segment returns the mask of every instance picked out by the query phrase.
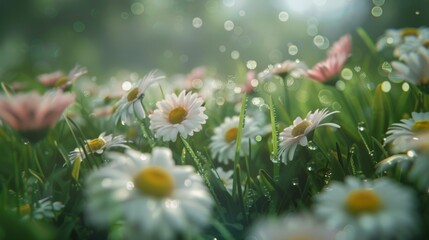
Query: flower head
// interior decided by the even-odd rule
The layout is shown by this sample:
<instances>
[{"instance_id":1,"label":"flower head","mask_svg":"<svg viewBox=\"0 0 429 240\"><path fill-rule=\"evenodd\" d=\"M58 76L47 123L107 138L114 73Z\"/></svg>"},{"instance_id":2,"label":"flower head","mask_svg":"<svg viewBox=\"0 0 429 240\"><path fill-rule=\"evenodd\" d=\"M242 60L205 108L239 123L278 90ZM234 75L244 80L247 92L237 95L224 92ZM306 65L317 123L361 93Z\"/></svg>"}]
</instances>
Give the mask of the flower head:
<instances>
[{"instance_id":1,"label":"flower head","mask_svg":"<svg viewBox=\"0 0 429 240\"><path fill-rule=\"evenodd\" d=\"M56 214L64 208L64 204L58 201L53 202L51 201L51 197L47 197L35 202L31 207L31 205L27 203L20 206L19 210L24 220L31 219L40 220L46 218L55 218Z\"/></svg>"},{"instance_id":2,"label":"flower head","mask_svg":"<svg viewBox=\"0 0 429 240\"><path fill-rule=\"evenodd\" d=\"M402 56L402 61L404 62L394 61L391 63L392 67L392 71L389 77L396 79L402 79L417 86L425 88L429 88L429 49L420 48L417 53L412 52L407 55Z\"/></svg>"},{"instance_id":3,"label":"flower head","mask_svg":"<svg viewBox=\"0 0 429 240\"><path fill-rule=\"evenodd\" d=\"M388 29L384 35L377 41L376 45L378 50L382 50L387 47L397 47L401 45L405 42L410 40L412 41L413 40L424 41L425 39L429 39L429 28L423 27L419 27L421 28L412 28L392 29Z\"/></svg>"},{"instance_id":4,"label":"flower head","mask_svg":"<svg viewBox=\"0 0 429 240\"><path fill-rule=\"evenodd\" d=\"M351 54L352 46L352 39L350 34L347 34L343 36L337 41L336 41L328 51L327 54L328 58L337 55L346 55L348 58Z\"/></svg>"},{"instance_id":5,"label":"flower head","mask_svg":"<svg viewBox=\"0 0 429 240\"><path fill-rule=\"evenodd\" d=\"M150 128L154 133L156 138L161 138L165 141L176 141L177 135L187 138L188 135L191 136L196 132L202 131L202 124L206 124L207 115L204 114L205 108L203 105L203 100L197 94L189 92L187 94L184 89L178 96L174 93L166 96L165 99L156 103L157 108L150 116Z\"/></svg>"},{"instance_id":6,"label":"flower head","mask_svg":"<svg viewBox=\"0 0 429 240\"><path fill-rule=\"evenodd\" d=\"M316 215L325 220L328 227L342 231L343 239L390 239L394 238L401 239L411 239L416 230L416 218L415 196L409 189L394 182L386 178L377 179L375 182L367 181L362 181L354 177L347 177L344 183L335 182L329 185L323 192L316 196L316 200L315 211Z\"/></svg>"},{"instance_id":7,"label":"flower head","mask_svg":"<svg viewBox=\"0 0 429 240\"><path fill-rule=\"evenodd\" d=\"M67 107L75 101L75 96L69 93L64 93L60 90L55 91L46 93L42 96L36 92L32 92L24 94L18 94L12 97L0 96L0 118L4 120L11 128L19 132L23 136L32 142L36 142L42 138L51 127L53 127L56 122Z\"/></svg>"},{"instance_id":8,"label":"flower head","mask_svg":"<svg viewBox=\"0 0 429 240\"><path fill-rule=\"evenodd\" d=\"M335 238L335 232L326 228L323 224L310 215L303 214L301 215L289 215L283 216L277 219L260 219L253 225L246 239L259 240L293 240L297 239L316 240L330 240Z\"/></svg>"},{"instance_id":9,"label":"flower head","mask_svg":"<svg viewBox=\"0 0 429 240\"><path fill-rule=\"evenodd\" d=\"M318 63L311 69L307 71L305 75L310 78L318 82L323 83L330 81L332 78L336 77L340 73L342 69L344 64L348 58L349 56L345 54L335 54L337 55L333 55Z\"/></svg>"},{"instance_id":10,"label":"flower head","mask_svg":"<svg viewBox=\"0 0 429 240\"><path fill-rule=\"evenodd\" d=\"M239 122L239 116L234 116L232 117L226 117L223 123L219 126L214 129L214 134L211 138L211 142L209 146L211 150L213 158L218 157L218 160L226 164L235 158L236 140L238 132ZM240 156L244 156L244 154L249 154L249 142L254 145L255 141L255 137L259 134L261 134L259 123L249 117L245 117L245 124L242 130L242 142Z\"/></svg>"},{"instance_id":11,"label":"flower head","mask_svg":"<svg viewBox=\"0 0 429 240\"><path fill-rule=\"evenodd\" d=\"M159 80L163 78L162 76L156 76L156 71L152 71L147 75L132 86L128 92L124 95L122 97L116 104L117 108L114 114L114 118L118 121L121 120L125 124L129 125L133 124L136 118L141 120L145 118L146 116L142 101L144 94L148 87Z\"/></svg>"},{"instance_id":12,"label":"flower head","mask_svg":"<svg viewBox=\"0 0 429 240\"><path fill-rule=\"evenodd\" d=\"M411 119L402 119L400 123L395 123L390 127L389 127L387 133L386 131L387 136L384 144L393 143L393 148L395 152L404 152L410 149L404 149L404 142L408 142L414 138L419 134L425 132L429 132L429 112L419 113L413 111Z\"/></svg>"},{"instance_id":13,"label":"flower head","mask_svg":"<svg viewBox=\"0 0 429 240\"><path fill-rule=\"evenodd\" d=\"M334 43L332 47L328 50L326 59L318 63L311 69L306 72L305 75L310 78L321 83L329 82L332 78L336 77L341 71L344 65L347 60L351 55L351 47L352 49L351 40L351 36L348 34L341 37L338 41Z\"/></svg>"},{"instance_id":14,"label":"flower head","mask_svg":"<svg viewBox=\"0 0 429 240\"><path fill-rule=\"evenodd\" d=\"M305 118L298 117L294 120L292 125L284 129L280 134L280 141L279 145L280 149L280 153L283 157L283 161L286 165L287 159L292 160L294 155L295 150L298 144L302 146L307 146L308 142L307 136L317 128L323 126L329 126L337 128L341 128L338 124L332 123L321 123L325 118L333 114L338 113L338 111L330 112L326 109L321 110L317 109L314 113L309 112Z\"/></svg>"},{"instance_id":15,"label":"flower head","mask_svg":"<svg viewBox=\"0 0 429 240\"><path fill-rule=\"evenodd\" d=\"M126 228L130 229L142 238L146 239L171 239L178 234L183 233L190 234L195 233L208 223L213 201L200 176L194 173L193 166L175 166L171 151L166 148L153 148L152 154L144 154L128 148L125 153L110 153L112 162L90 174L86 180L86 193L88 200L86 207L87 217L92 223L100 227L107 227L114 223L122 222Z\"/></svg>"},{"instance_id":16,"label":"flower head","mask_svg":"<svg viewBox=\"0 0 429 240\"><path fill-rule=\"evenodd\" d=\"M215 169L217 170L213 170L217 175L221 181L228 193L232 195L233 185L233 180L232 178L233 174L233 170L224 171L223 168L219 167Z\"/></svg>"},{"instance_id":17,"label":"flower head","mask_svg":"<svg viewBox=\"0 0 429 240\"><path fill-rule=\"evenodd\" d=\"M303 75L308 68L306 64L305 63L298 60L294 61L287 60L282 63L277 64L269 67L259 74L260 77L264 79L266 78L270 78L274 75L277 75L283 78L289 75L293 77L299 77Z\"/></svg>"},{"instance_id":18,"label":"flower head","mask_svg":"<svg viewBox=\"0 0 429 240\"><path fill-rule=\"evenodd\" d=\"M68 75L64 75L63 71L58 71L50 73L44 74L38 76L38 80L44 85L50 87L55 87L59 88L64 89L71 86L75 80L87 73L87 69L85 67L75 66L69 73Z\"/></svg>"},{"instance_id":19,"label":"flower head","mask_svg":"<svg viewBox=\"0 0 429 240\"><path fill-rule=\"evenodd\" d=\"M97 138L85 140L85 144L84 147L85 149L80 148L76 148L76 149L69 153L69 160L73 163L77 157L80 157L80 160L83 160L85 157L85 153L88 154L101 154L105 151L110 149L116 147L128 148L128 146L124 144L128 142L126 141L123 135L114 136L111 134L106 136L104 131Z\"/></svg>"}]
</instances>

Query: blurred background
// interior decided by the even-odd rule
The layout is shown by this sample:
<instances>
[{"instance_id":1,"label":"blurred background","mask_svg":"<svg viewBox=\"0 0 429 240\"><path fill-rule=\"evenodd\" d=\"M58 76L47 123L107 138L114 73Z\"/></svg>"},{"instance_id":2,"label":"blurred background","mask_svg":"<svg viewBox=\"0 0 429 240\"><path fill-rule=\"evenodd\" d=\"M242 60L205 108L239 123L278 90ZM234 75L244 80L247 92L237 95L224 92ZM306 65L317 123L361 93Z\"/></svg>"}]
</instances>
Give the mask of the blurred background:
<instances>
[{"instance_id":1,"label":"blurred background","mask_svg":"<svg viewBox=\"0 0 429 240\"><path fill-rule=\"evenodd\" d=\"M60 70L67 72L76 65L86 66L90 75L102 81L121 69L141 73L157 68L168 74L189 72L192 68L203 65L208 67L221 76L233 74L238 66L261 71L269 65L281 62L287 59L304 59L311 66L325 56L326 49L343 34L350 33L357 40L356 28L362 27L375 42L388 28L415 27L429 25L429 1L423 0L249 0L79 0L30 0L24 1L0 0L0 81L14 81L26 78L35 78L38 74Z\"/></svg>"}]
</instances>

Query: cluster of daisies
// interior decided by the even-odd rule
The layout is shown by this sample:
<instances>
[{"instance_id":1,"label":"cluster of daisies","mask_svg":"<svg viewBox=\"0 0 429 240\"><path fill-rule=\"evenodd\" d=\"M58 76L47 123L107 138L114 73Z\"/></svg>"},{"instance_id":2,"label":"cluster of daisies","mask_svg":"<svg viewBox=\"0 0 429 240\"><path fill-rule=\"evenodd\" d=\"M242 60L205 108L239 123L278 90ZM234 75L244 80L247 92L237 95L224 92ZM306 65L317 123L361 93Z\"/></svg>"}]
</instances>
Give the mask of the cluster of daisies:
<instances>
[{"instance_id":1,"label":"cluster of daisies","mask_svg":"<svg viewBox=\"0 0 429 240\"><path fill-rule=\"evenodd\" d=\"M82 183L85 221L92 226L119 234L119 239L192 239L205 230L229 234L226 226L219 226L220 215L224 211L209 175L215 177L217 184L223 186L228 200L248 193L253 185L240 183L236 167L237 159L251 159L259 162L247 164L247 168L268 163L269 168L288 168L291 161L301 161L299 151L309 146L319 128L327 128L332 136L342 134L342 124L330 121L344 113L326 108L315 109L302 116L297 116L290 124L282 119L274 120L274 109L270 109L272 123L268 120L261 104L257 110L246 108L246 101L239 101L242 94L258 96L257 86L275 76L298 78L304 77L329 86L334 85L346 62L352 55L351 35L347 34L334 43L324 59L310 68L302 61L287 61L268 68L259 74L249 71L243 85L228 82L227 90L219 80L205 77L205 68L197 68L187 75L168 79L155 70L141 78L133 75L130 80L109 82L104 89L91 85L92 81L82 82L83 97L93 98L88 107L94 120L103 119L108 125L97 137L84 140L74 137L75 144L65 156L61 169L71 169L71 181ZM264 217L257 215L240 236L253 240L279 239L412 239L421 235L418 194L415 189L384 176L384 172L398 165L408 181L418 187L417 191L426 192L429 187L429 97L425 95L429 85L429 30L423 27L418 29L389 30L376 44L380 51L393 46L393 55L399 59L391 63L392 69L389 78L405 80L421 90L417 110L399 122L390 124L386 132L386 138L379 140L389 156L376 165L378 176L346 176L343 181L326 182L325 187L311 197L312 205L304 210L291 213L268 214ZM39 83L50 89L42 95L36 92L13 94L9 92L0 96L0 127L14 131L36 148L62 116L69 126L80 127L79 115L73 109L65 110L77 101L72 88L80 83L76 80L86 74L86 69L77 66L67 74L56 72L39 76ZM67 208L67 202L56 201L51 195L31 201L24 198L29 194L21 194L22 204L11 209L25 221L31 220L54 219ZM276 150L264 152L262 158L279 158L281 163L252 158L253 149L264 139L271 139L263 143ZM43 169L37 161L29 164L33 177L43 176ZM226 100L234 106L234 114L217 113ZM88 172L80 173L79 168L97 158L104 160L90 167ZM141 142L130 133L120 134L121 129L134 130L134 135L142 135ZM186 154L190 155L195 164L191 165L186 162ZM21 170L27 174L26 166L16 166L17 172ZM182 152L174 152L180 144L184 146ZM9 142L8 133L0 132L5 138ZM262 97L254 97L260 103ZM246 109L239 114L237 109ZM248 168L246 174L251 174Z\"/></svg>"}]
</instances>

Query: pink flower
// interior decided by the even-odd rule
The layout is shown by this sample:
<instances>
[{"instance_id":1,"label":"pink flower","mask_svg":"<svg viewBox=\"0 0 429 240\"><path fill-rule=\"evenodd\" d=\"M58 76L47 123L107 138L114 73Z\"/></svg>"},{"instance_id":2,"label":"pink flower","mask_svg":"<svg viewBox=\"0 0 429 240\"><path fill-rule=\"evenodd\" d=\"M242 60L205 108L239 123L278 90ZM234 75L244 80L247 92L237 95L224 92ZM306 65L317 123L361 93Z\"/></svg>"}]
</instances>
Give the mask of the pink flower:
<instances>
[{"instance_id":1,"label":"pink flower","mask_svg":"<svg viewBox=\"0 0 429 240\"><path fill-rule=\"evenodd\" d=\"M64 75L63 71L58 71L50 73L39 75L38 78L39 82L48 87L57 87L63 89L64 89L68 87L77 79L83 75L87 73L87 72L86 68L77 66L70 71L68 75Z\"/></svg>"},{"instance_id":2,"label":"pink flower","mask_svg":"<svg viewBox=\"0 0 429 240\"><path fill-rule=\"evenodd\" d=\"M330 49L329 49L327 54L328 58L338 54L344 54L348 57L351 55L352 43L351 35L349 34L345 34L347 35L342 36L339 40L334 43Z\"/></svg>"},{"instance_id":3,"label":"pink flower","mask_svg":"<svg viewBox=\"0 0 429 240\"><path fill-rule=\"evenodd\" d=\"M344 65L347 60L351 55L351 36L348 34L346 34L333 44L331 48L328 51L326 59L318 63L311 69L307 71L305 75L310 78L319 82L323 83L327 82L338 75L341 71Z\"/></svg>"},{"instance_id":4,"label":"pink flower","mask_svg":"<svg viewBox=\"0 0 429 240\"><path fill-rule=\"evenodd\" d=\"M46 131L54 125L64 111L75 99L74 95L70 93L64 93L60 90L49 92L42 96L36 92L32 92L24 94L20 94L10 97L0 96L0 118L12 128L29 140L35 142L41 139L45 135Z\"/></svg>"},{"instance_id":5,"label":"pink flower","mask_svg":"<svg viewBox=\"0 0 429 240\"><path fill-rule=\"evenodd\" d=\"M314 67L306 72L306 76L312 79L322 83L328 82L331 79L339 74L342 69L344 64L347 60L348 56L344 54L338 54L330 57L329 57L321 62L317 63Z\"/></svg>"}]
</instances>

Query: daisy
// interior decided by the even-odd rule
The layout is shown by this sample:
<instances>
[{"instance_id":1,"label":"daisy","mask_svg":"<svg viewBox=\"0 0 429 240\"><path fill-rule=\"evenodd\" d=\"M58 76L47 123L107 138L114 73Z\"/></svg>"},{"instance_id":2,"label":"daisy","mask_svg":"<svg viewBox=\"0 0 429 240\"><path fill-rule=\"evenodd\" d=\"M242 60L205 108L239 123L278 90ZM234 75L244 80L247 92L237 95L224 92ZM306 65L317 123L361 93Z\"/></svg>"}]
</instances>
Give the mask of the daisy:
<instances>
[{"instance_id":1,"label":"daisy","mask_svg":"<svg viewBox=\"0 0 429 240\"><path fill-rule=\"evenodd\" d=\"M156 103L157 108L150 116L150 128L154 133L156 138L161 138L165 141L176 141L177 135L187 138L188 135L193 136L194 132L198 132L202 130L202 124L206 124L207 115L204 114L205 108L203 99L197 96L197 94L183 90L178 96L174 93L166 96L165 99Z\"/></svg>"},{"instance_id":2,"label":"daisy","mask_svg":"<svg viewBox=\"0 0 429 240\"><path fill-rule=\"evenodd\" d=\"M416 182L419 189L424 190L424 191L429 189L429 174L427 174L429 167L429 131L424 131L426 132L416 134L413 138L403 143L404 147L402 148L407 149L407 156L412 156L413 164L409 172L409 177L412 181Z\"/></svg>"},{"instance_id":3,"label":"daisy","mask_svg":"<svg viewBox=\"0 0 429 240\"><path fill-rule=\"evenodd\" d=\"M209 146L211 150L213 159L217 157L219 161L226 164L230 161L235 159L236 145L236 140L238 131L239 123L239 116L233 116L232 118L226 117L223 123L219 126L214 129L214 134L211 138L211 142ZM242 130L242 139L240 156L244 156L245 154L249 154L249 141L251 145L256 142L255 137L261 133L259 123L251 118L246 116L245 120L245 124Z\"/></svg>"},{"instance_id":4,"label":"daisy","mask_svg":"<svg viewBox=\"0 0 429 240\"><path fill-rule=\"evenodd\" d=\"M388 76L394 79L402 79L415 85L425 87L429 86L429 49L421 48L416 53L412 52L407 55L402 56L402 62L396 61L391 62L392 69L392 73Z\"/></svg>"},{"instance_id":5,"label":"daisy","mask_svg":"<svg viewBox=\"0 0 429 240\"><path fill-rule=\"evenodd\" d=\"M272 78L274 74L275 75L279 76L282 78L284 78L290 74L293 77L299 77L303 75L308 68L306 64L305 63L298 60L294 61L287 60L282 63L277 64L273 66L270 66L261 73L259 75L260 78L265 79Z\"/></svg>"},{"instance_id":6,"label":"daisy","mask_svg":"<svg viewBox=\"0 0 429 240\"><path fill-rule=\"evenodd\" d=\"M390 127L386 133L388 135L385 140L384 145L391 143L393 144L392 149L396 152L403 152L409 150L403 148L403 143L407 142L413 139L419 133L425 132L429 131L429 112L419 113L413 111L411 119L402 119L400 123L395 123Z\"/></svg>"},{"instance_id":7,"label":"daisy","mask_svg":"<svg viewBox=\"0 0 429 240\"><path fill-rule=\"evenodd\" d=\"M104 131L97 138L85 140L85 144L84 147L85 149L80 148L76 148L76 149L69 153L69 160L70 160L72 164L79 156L81 160L85 159L85 151L86 153L87 154L101 154L105 151L110 149L116 147L128 148L128 146L124 144L128 142L126 141L123 135L114 136L111 134L106 136Z\"/></svg>"},{"instance_id":8,"label":"daisy","mask_svg":"<svg viewBox=\"0 0 429 240\"><path fill-rule=\"evenodd\" d=\"M401 60L404 56L405 57L411 53L417 53L420 48L429 48L429 38L424 40L416 38L407 38L403 43L397 46L394 50L393 54Z\"/></svg>"},{"instance_id":9,"label":"daisy","mask_svg":"<svg viewBox=\"0 0 429 240\"><path fill-rule=\"evenodd\" d=\"M295 150L298 144L302 146L307 146L308 142L307 136L311 133L317 128L323 126L329 126L337 128L341 128L338 124L332 123L321 123L324 119L333 114L338 113L338 111L330 112L326 109L320 110L318 109L313 113L310 111L304 119L298 117L294 120L292 125L286 128L280 133L279 140L280 140L279 147L279 152L282 156L283 163L287 164L287 159L292 160L294 155Z\"/></svg>"},{"instance_id":10,"label":"daisy","mask_svg":"<svg viewBox=\"0 0 429 240\"><path fill-rule=\"evenodd\" d=\"M68 75L64 75L63 71L58 71L50 73L39 75L38 78L39 82L48 87L57 87L63 89L64 89L71 86L75 80L87 73L87 69L85 67L75 66L69 73Z\"/></svg>"},{"instance_id":11,"label":"daisy","mask_svg":"<svg viewBox=\"0 0 429 240\"><path fill-rule=\"evenodd\" d=\"M33 92L22 94L18 94L11 97L1 96L0 94L0 118L12 128L21 134L25 138L32 142L36 142L43 138L47 132L58 120L66 108L75 101L74 95L69 93L64 93L60 90L55 90L57 91L48 92L41 96L38 92Z\"/></svg>"},{"instance_id":12,"label":"daisy","mask_svg":"<svg viewBox=\"0 0 429 240\"><path fill-rule=\"evenodd\" d=\"M252 226L247 236L246 240L294 240L298 239L315 240L330 240L335 239L335 232L326 228L325 226L310 215L306 214L300 215L289 215L283 216L277 219L269 218L271 219L260 219Z\"/></svg>"},{"instance_id":13,"label":"daisy","mask_svg":"<svg viewBox=\"0 0 429 240\"><path fill-rule=\"evenodd\" d=\"M156 71L152 71L147 75L139 81L132 86L125 96L124 94L121 99L116 103L117 108L114 114L117 123L117 121L121 120L123 124L130 125L134 123L136 118L141 120L145 118L146 116L142 101L146 90L151 85L164 77L160 76L156 76Z\"/></svg>"},{"instance_id":14,"label":"daisy","mask_svg":"<svg viewBox=\"0 0 429 240\"><path fill-rule=\"evenodd\" d=\"M406 187L399 184L387 178L381 178L374 181L363 181L353 177L347 177L345 183L335 182L330 184L323 192L316 196L315 207L315 214L325 221L328 227L337 230L342 230L339 235L344 239L410 239L416 232L418 224L416 222L416 200L412 191Z\"/></svg>"},{"instance_id":15,"label":"daisy","mask_svg":"<svg viewBox=\"0 0 429 240\"><path fill-rule=\"evenodd\" d=\"M91 223L99 227L108 227L118 223L122 224L133 232L138 234L140 239L172 239L179 234L193 235L208 224L213 201L204 184L201 177L195 173L193 166L175 166L171 151L167 148L155 147L151 155L128 149L124 153L112 153L108 156L113 160L109 164L91 173L86 180L86 194L87 198L86 209L86 215Z\"/></svg>"},{"instance_id":16,"label":"daisy","mask_svg":"<svg viewBox=\"0 0 429 240\"><path fill-rule=\"evenodd\" d=\"M409 39L429 39L429 28L423 27L419 27L421 28L412 28L392 29L388 29L384 35L377 41L376 46L379 51L380 51L387 47L396 47L403 43Z\"/></svg>"},{"instance_id":17,"label":"daisy","mask_svg":"<svg viewBox=\"0 0 429 240\"><path fill-rule=\"evenodd\" d=\"M213 170L215 173L219 178L227 191L230 195L232 195L233 185L233 177L232 179L233 174L233 170L224 171L223 168L219 167L215 169L217 170Z\"/></svg>"},{"instance_id":18,"label":"daisy","mask_svg":"<svg viewBox=\"0 0 429 240\"><path fill-rule=\"evenodd\" d=\"M48 218L52 218L51 219L55 218L56 214L64 208L64 204L58 201L53 202L51 201L51 197L47 197L35 202L31 207L31 205L27 203L20 206L19 211L23 216L23 219L26 220L31 219L40 220Z\"/></svg>"}]
</instances>

